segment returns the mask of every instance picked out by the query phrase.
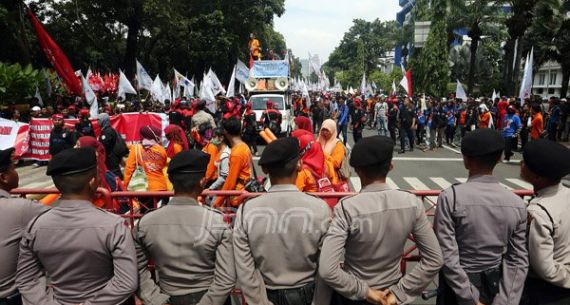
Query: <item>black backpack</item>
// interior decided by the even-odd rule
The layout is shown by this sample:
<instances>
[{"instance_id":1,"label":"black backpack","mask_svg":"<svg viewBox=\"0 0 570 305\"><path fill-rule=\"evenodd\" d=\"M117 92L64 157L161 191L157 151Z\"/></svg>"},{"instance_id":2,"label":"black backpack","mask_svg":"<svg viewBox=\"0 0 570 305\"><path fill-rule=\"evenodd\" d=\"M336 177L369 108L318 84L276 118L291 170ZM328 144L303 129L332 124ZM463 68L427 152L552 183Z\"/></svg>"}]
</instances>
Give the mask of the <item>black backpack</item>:
<instances>
[{"instance_id":1,"label":"black backpack","mask_svg":"<svg viewBox=\"0 0 570 305\"><path fill-rule=\"evenodd\" d=\"M116 138L115 145L114 143L113 150L113 154L115 154L120 159L128 155L129 154L129 150L124 139L123 138L121 134L119 134L115 129Z\"/></svg>"}]
</instances>

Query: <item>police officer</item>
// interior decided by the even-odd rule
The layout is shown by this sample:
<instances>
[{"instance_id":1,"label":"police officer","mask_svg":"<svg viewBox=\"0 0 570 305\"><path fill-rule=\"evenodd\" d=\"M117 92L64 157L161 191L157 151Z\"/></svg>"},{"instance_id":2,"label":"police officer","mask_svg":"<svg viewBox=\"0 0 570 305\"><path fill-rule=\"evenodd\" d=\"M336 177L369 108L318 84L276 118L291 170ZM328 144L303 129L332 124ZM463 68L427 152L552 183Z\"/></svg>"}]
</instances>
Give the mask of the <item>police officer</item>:
<instances>
[{"instance_id":1,"label":"police officer","mask_svg":"<svg viewBox=\"0 0 570 305\"><path fill-rule=\"evenodd\" d=\"M13 156L14 148L10 148L5 150L0 150L0 243L3 247L0 247L0 304L5 305L17 305L22 304L21 298L17 290L15 282L20 240L27 224L35 217L47 209L47 207L25 199L21 199L11 198L9 192L18 187L19 177L12 158Z\"/></svg>"},{"instance_id":2,"label":"police officer","mask_svg":"<svg viewBox=\"0 0 570 305\"><path fill-rule=\"evenodd\" d=\"M234 233L234 250L238 283L248 304L266 305L271 303L275 305L293 305L318 304L327 304L321 294L322 282L316 278L319 249L330 220L330 210L324 201L299 192L295 184L297 174L301 167L299 152L299 143L297 139L288 137L279 139L269 144L263 152L259 164L265 173L269 175L272 186L266 194L242 204L237 211Z\"/></svg>"},{"instance_id":3,"label":"police officer","mask_svg":"<svg viewBox=\"0 0 570 305\"><path fill-rule=\"evenodd\" d=\"M532 199L528 208L529 216L528 246L529 258L531 270L525 286L525 298L528 303L521 302L521 304L534 304L563 305L570 304L570 190L561 184L561 178L570 173L570 150L562 145L551 141L539 139L526 144L521 165L521 177L533 185L536 197Z\"/></svg>"},{"instance_id":4,"label":"police officer","mask_svg":"<svg viewBox=\"0 0 570 305\"><path fill-rule=\"evenodd\" d=\"M527 217L525 206L521 198L500 185L497 179L493 175L493 170L500 159L505 146L504 140L499 133L489 129L479 129L469 133L463 138L461 148L463 155L464 164L469 173L469 177L466 183L453 186L443 191L439 197L434 223L435 231L443 252L445 264L440 275L440 283L437 304L481 305L519 304L525 277L528 269L528 261L525 236Z\"/></svg>"},{"instance_id":5,"label":"police officer","mask_svg":"<svg viewBox=\"0 0 570 305\"><path fill-rule=\"evenodd\" d=\"M64 127L64 120L63 115L59 114L55 114L52 116L53 128L50 133L49 144L49 153L52 157L56 155L60 152L67 149L74 147L76 143L77 138L74 132L71 131Z\"/></svg>"},{"instance_id":6,"label":"police officer","mask_svg":"<svg viewBox=\"0 0 570 305\"><path fill-rule=\"evenodd\" d=\"M172 159L168 169L168 174L174 188L175 194L168 205L146 215L141 219L134 231L139 266L140 284L138 295L146 305L160 305L167 303L174 305L211 304L224 304L235 283L235 267L233 258L232 235L221 213L199 203L197 199L201 193L205 182L204 177L210 156L202 151L190 150L179 153ZM151 273L147 267L149 258L154 261L158 275L158 285L151 277Z\"/></svg>"},{"instance_id":7,"label":"police officer","mask_svg":"<svg viewBox=\"0 0 570 305\"><path fill-rule=\"evenodd\" d=\"M394 143L390 138L383 136L375 136L362 139L354 146L349 162L360 178L363 188L360 194L342 199L335 208L334 217L325 238L321 253L319 265L319 273L330 287L337 291L333 297L333 304L393 304L410 303L433 279L443 264L441 250L426 215L422 202L414 195L405 191L393 190L385 183L388 172L393 169L392 160ZM403 276L400 272L400 263L402 251L408 239L409 234L413 234L422 257L420 263L410 272ZM340 267L344 258L344 268Z\"/></svg>"},{"instance_id":8,"label":"police officer","mask_svg":"<svg viewBox=\"0 0 570 305\"><path fill-rule=\"evenodd\" d=\"M96 208L91 202L96 193L98 182L96 154L93 148L66 149L53 157L48 166L47 175L51 176L56 187L61 193L61 198L53 204L52 209L40 215L30 222L22 239L16 278L17 287L22 295L23 303L32 305L45 304L120 304L133 294L137 286L137 271L135 247L127 223L120 217Z\"/></svg>"}]
</instances>

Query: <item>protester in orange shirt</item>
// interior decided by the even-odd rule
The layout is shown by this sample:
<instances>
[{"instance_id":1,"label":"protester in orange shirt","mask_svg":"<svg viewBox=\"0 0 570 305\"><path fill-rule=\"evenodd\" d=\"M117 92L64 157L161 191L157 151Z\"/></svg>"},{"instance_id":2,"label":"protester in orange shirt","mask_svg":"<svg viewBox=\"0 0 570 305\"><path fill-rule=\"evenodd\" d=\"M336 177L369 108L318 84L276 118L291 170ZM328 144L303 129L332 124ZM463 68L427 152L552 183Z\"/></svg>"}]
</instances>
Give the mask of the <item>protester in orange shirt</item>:
<instances>
[{"instance_id":1,"label":"protester in orange shirt","mask_svg":"<svg viewBox=\"0 0 570 305\"><path fill-rule=\"evenodd\" d=\"M223 121L222 126L224 131L224 135L231 148L229 173L222 188L223 191L244 190L246 183L251 179L252 173L251 167L252 165L252 156L249 147L241 138L241 123L238 118L233 117ZM213 204L213 207L221 207L226 198L220 196L216 198ZM239 206L238 197L229 198L229 206L236 208Z\"/></svg>"},{"instance_id":2,"label":"protester in orange shirt","mask_svg":"<svg viewBox=\"0 0 570 305\"><path fill-rule=\"evenodd\" d=\"M142 166L147 177L148 185L148 191L163 191L167 190L167 182L163 170L167 164L167 153L160 143L161 135L161 130L153 126L145 126L140 129L140 134L142 138L142 143L131 146L130 152L125 167L125 185L128 185L137 166Z\"/></svg>"},{"instance_id":3,"label":"protester in orange shirt","mask_svg":"<svg viewBox=\"0 0 570 305\"><path fill-rule=\"evenodd\" d=\"M168 147L167 145L166 151L168 158L172 158L181 151L189 149L188 141L186 136L182 128L177 125L171 124L165 128L165 135L169 142Z\"/></svg>"},{"instance_id":4,"label":"protester in orange shirt","mask_svg":"<svg viewBox=\"0 0 570 305\"><path fill-rule=\"evenodd\" d=\"M217 169L216 160L217 160L220 153L219 148L213 143L212 142L215 138L215 134L214 137L202 150L204 152L210 155L210 159L206 170L205 179L207 181L206 186L208 186L212 183L217 179Z\"/></svg>"},{"instance_id":5,"label":"protester in orange shirt","mask_svg":"<svg viewBox=\"0 0 570 305\"><path fill-rule=\"evenodd\" d=\"M478 127L481 128L490 128L492 125L492 116L488 109L488 108L485 104L481 104L479 107L480 113L479 118L479 122Z\"/></svg>"},{"instance_id":6,"label":"protester in orange shirt","mask_svg":"<svg viewBox=\"0 0 570 305\"><path fill-rule=\"evenodd\" d=\"M250 36L249 46L250 52L252 56L255 60L261 60L261 49L259 40L257 39L253 33L251 33Z\"/></svg>"},{"instance_id":7,"label":"protester in orange shirt","mask_svg":"<svg viewBox=\"0 0 570 305\"><path fill-rule=\"evenodd\" d=\"M531 109L532 113L531 130L531 140L535 140L539 139L544 131L544 127L543 118L540 105L536 104L534 105L533 105Z\"/></svg>"},{"instance_id":8,"label":"protester in orange shirt","mask_svg":"<svg viewBox=\"0 0 570 305\"><path fill-rule=\"evenodd\" d=\"M321 145L325 156L328 177L331 181L333 185L338 185L342 183L342 179L338 173L342 165L342 162L345 156L345 148L342 142L339 141L337 137L337 130L335 121L328 119L323 122L319 135L318 141Z\"/></svg>"}]
</instances>

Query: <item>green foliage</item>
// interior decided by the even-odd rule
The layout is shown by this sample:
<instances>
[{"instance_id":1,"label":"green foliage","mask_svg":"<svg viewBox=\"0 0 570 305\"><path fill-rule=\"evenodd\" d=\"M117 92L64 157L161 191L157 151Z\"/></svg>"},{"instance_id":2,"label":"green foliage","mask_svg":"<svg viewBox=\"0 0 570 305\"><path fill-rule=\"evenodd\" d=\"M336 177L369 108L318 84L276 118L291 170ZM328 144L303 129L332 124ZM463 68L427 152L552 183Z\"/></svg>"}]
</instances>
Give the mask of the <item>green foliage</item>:
<instances>
[{"instance_id":1,"label":"green foliage","mask_svg":"<svg viewBox=\"0 0 570 305\"><path fill-rule=\"evenodd\" d=\"M450 73L448 61L447 30L447 23L443 20L432 23L425 46L417 56L411 61L413 81L416 93L422 92L430 95L443 96L447 95L447 84L450 79Z\"/></svg>"},{"instance_id":2,"label":"green foliage","mask_svg":"<svg viewBox=\"0 0 570 305\"><path fill-rule=\"evenodd\" d=\"M392 92L392 84L394 81L398 89L400 87L399 83L403 77L401 69L396 68L389 73L385 73L379 70L372 71L369 76L369 81L372 81L376 83L378 87L388 93Z\"/></svg>"},{"instance_id":3,"label":"green foliage","mask_svg":"<svg viewBox=\"0 0 570 305\"><path fill-rule=\"evenodd\" d=\"M10 65L0 62L0 105L21 103L25 102L25 98L29 97L33 95L37 86L41 79L41 74L30 65L23 67L19 64Z\"/></svg>"}]
</instances>

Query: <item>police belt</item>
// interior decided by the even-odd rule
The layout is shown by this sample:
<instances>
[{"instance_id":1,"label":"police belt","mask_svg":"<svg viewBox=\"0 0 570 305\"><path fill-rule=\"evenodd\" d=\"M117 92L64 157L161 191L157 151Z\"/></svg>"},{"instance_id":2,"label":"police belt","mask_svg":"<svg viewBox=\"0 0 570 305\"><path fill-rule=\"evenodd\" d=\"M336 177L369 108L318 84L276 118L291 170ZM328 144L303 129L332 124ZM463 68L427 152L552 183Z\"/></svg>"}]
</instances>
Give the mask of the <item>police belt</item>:
<instances>
[{"instance_id":1,"label":"police belt","mask_svg":"<svg viewBox=\"0 0 570 305\"><path fill-rule=\"evenodd\" d=\"M20 305L22 304L21 295L19 292L17 292L13 294L4 298L0 298L0 305Z\"/></svg>"},{"instance_id":2,"label":"police belt","mask_svg":"<svg viewBox=\"0 0 570 305\"><path fill-rule=\"evenodd\" d=\"M466 273L471 284L479 290L479 301L485 304L492 304L495 297L499 293L500 282L502 278L502 266L475 273ZM445 305L456 304L457 297L452 288L448 285L446 280L445 280L443 272L440 272L440 278L439 283L437 305Z\"/></svg>"},{"instance_id":3,"label":"police belt","mask_svg":"<svg viewBox=\"0 0 570 305\"><path fill-rule=\"evenodd\" d=\"M180 296L170 296L169 303L169 304L174 305L191 305L199 303L204 295L206 294L207 290Z\"/></svg>"},{"instance_id":4,"label":"police belt","mask_svg":"<svg viewBox=\"0 0 570 305\"><path fill-rule=\"evenodd\" d=\"M267 296L270 301L276 305L285 304L300 304L298 305L307 304L311 304L314 294L315 286L316 285L312 282L301 287L289 289L280 289L274 290L268 289L266 290Z\"/></svg>"}]
</instances>

